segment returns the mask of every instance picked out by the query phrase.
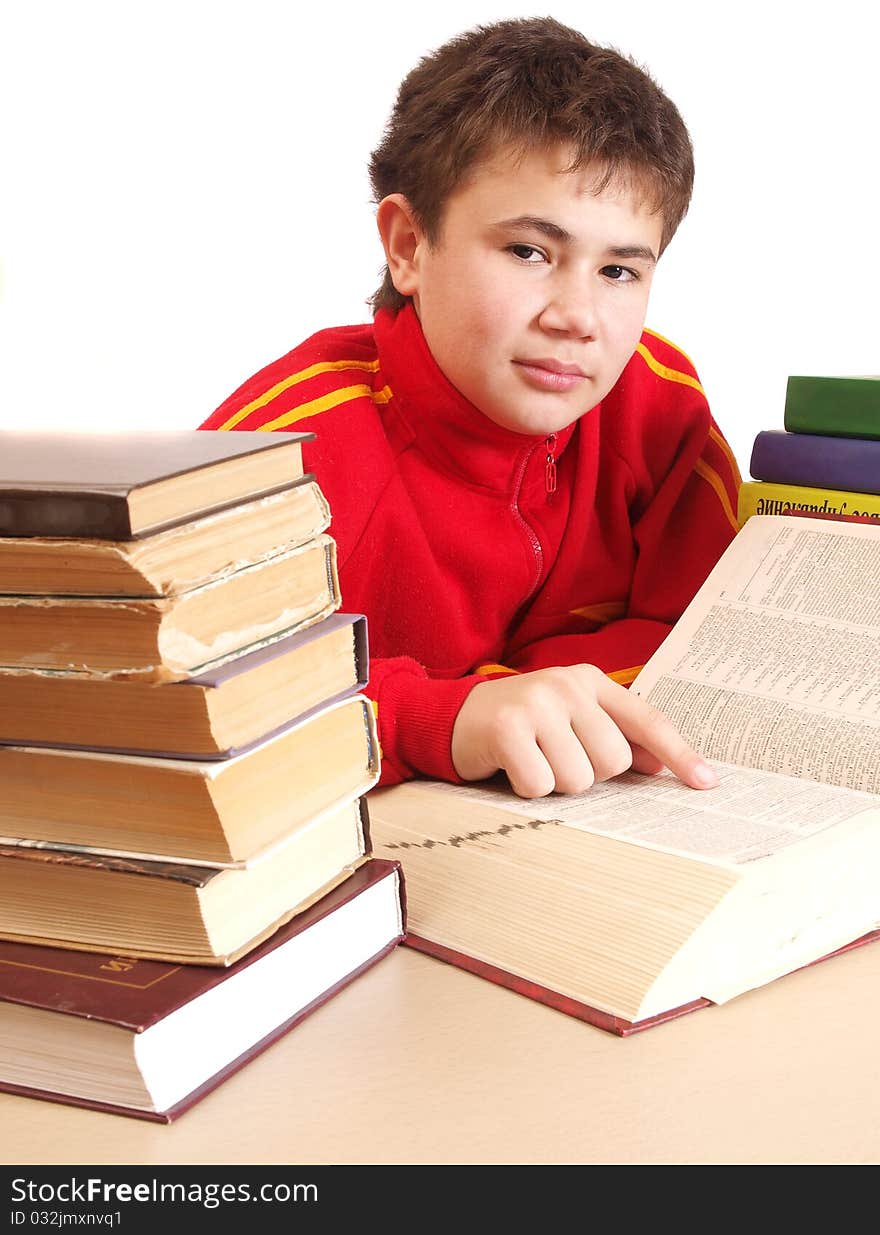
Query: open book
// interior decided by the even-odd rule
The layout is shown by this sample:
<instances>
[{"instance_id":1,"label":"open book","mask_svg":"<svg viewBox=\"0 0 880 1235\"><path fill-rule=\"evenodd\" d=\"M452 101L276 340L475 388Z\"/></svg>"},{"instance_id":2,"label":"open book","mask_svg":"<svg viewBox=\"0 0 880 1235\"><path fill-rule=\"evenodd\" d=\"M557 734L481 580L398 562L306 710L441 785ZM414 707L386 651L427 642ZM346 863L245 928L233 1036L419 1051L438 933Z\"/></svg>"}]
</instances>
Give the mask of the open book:
<instances>
[{"instance_id":1,"label":"open book","mask_svg":"<svg viewBox=\"0 0 880 1235\"><path fill-rule=\"evenodd\" d=\"M717 790L690 791L668 772L651 778L628 773L582 794L523 801L501 783L460 786L420 781L370 794L374 852L402 860L408 889L409 943L607 1029L624 1034L708 1003L720 1003L872 936L880 909L880 526L787 516L749 518L667 639L631 687L668 715L690 743L715 764L722 780Z\"/></svg>"}]
</instances>

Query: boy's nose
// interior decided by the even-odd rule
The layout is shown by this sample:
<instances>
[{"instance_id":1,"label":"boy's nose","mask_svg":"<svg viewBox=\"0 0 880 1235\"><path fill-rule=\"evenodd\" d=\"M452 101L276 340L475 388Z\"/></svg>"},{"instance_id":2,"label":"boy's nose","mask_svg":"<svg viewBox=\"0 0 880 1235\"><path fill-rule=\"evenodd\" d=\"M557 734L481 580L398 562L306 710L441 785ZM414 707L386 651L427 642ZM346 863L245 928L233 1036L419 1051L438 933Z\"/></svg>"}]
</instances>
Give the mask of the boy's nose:
<instances>
[{"instance_id":1,"label":"boy's nose","mask_svg":"<svg viewBox=\"0 0 880 1235\"><path fill-rule=\"evenodd\" d=\"M589 338L595 335L597 327L597 307L595 298L586 280L568 280L565 284L557 286L540 316L540 324L546 330L560 332L579 338Z\"/></svg>"}]
</instances>

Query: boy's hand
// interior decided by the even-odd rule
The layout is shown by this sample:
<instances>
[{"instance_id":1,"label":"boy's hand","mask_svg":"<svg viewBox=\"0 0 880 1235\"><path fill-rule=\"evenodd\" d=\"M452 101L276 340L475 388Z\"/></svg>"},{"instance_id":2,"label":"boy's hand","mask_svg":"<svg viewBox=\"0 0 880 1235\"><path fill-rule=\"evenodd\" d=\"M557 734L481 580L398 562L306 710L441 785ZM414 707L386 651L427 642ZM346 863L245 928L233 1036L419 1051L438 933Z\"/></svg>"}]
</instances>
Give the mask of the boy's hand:
<instances>
[{"instance_id":1,"label":"boy's hand","mask_svg":"<svg viewBox=\"0 0 880 1235\"><path fill-rule=\"evenodd\" d=\"M654 707L615 682L592 664L545 669L482 683L470 692L457 716L452 735L451 754L458 775L465 781L482 780L503 769L516 793L524 798L541 797L553 792L580 793L631 768L642 773L656 773L666 766L691 788L711 788L719 784L715 771L684 741L670 721Z\"/></svg>"}]
</instances>

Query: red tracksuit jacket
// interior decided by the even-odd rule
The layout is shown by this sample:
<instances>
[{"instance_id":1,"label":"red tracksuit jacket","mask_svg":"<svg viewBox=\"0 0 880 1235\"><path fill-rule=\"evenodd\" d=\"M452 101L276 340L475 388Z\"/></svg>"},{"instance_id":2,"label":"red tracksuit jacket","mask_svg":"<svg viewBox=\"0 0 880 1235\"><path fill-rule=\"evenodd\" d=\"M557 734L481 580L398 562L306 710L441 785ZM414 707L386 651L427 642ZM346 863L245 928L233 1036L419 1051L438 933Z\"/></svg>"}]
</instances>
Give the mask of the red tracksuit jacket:
<instances>
[{"instance_id":1,"label":"red tracksuit jacket","mask_svg":"<svg viewBox=\"0 0 880 1235\"><path fill-rule=\"evenodd\" d=\"M367 614L371 660L369 693L376 703L385 785L419 774L458 781L449 753L453 723L466 694L489 675L583 662L593 663L626 685L666 635L735 533L738 472L732 453L713 422L692 363L669 342L647 330L612 392L573 425L547 439L518 434L491 423L448 382L432 358L410 304L397 315L381 310L374 323L323 330L240 386L200 427L213 430L314 431L317 440L304 446L304 459L329 501L337 546L343 608Z\"/></svg>"}]
</instances>

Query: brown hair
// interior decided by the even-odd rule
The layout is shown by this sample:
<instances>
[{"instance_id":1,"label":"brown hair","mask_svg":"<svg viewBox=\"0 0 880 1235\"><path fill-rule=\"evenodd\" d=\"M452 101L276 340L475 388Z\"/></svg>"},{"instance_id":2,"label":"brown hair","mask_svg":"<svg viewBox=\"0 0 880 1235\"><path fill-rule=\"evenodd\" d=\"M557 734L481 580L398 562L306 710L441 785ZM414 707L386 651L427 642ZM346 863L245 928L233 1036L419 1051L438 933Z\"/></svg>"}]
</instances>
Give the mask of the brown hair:
<instances>
[{"instance_id":1,"label":"brown hair","mask_svg":"<svg viewBox=\"0 0 880 1235\"><path fill-rule=\"evenodd\" d=\"M505 146L525 154L531 148L563 144L575 151L569 171L595 163L604 169L595 190L622 176L637 181L651 207L663 215L662 252L687 211L693 186L693 152L688 132L676 107L644 69L614 49L594 45L578 32L550 18L506 20L462 33L422 59L402 82L382 140L370 158L369 172L376 204L393 192L405 195L430 243L438 239L445 202L478 160ZM385 306L397 312L408 300L395 289L386 266L382 284L370 301L375 311Z\"/></svg>"}]
</instances>

